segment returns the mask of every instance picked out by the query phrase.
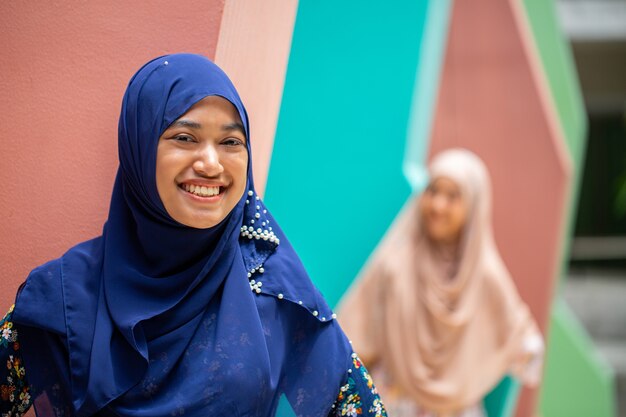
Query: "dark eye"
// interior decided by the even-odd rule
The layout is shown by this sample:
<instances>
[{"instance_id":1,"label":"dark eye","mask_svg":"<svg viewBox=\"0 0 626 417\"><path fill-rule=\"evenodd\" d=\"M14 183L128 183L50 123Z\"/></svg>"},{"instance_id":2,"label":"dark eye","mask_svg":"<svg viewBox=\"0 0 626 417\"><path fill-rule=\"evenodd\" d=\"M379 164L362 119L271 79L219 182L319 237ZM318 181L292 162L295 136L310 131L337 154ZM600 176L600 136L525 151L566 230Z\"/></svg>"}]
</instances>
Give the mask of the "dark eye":
<instances>
[{"instance_id":1,"label":"dark eye","mask_svg":"<svg viewBox=\"0 0 626 417\"><path fill-rule=\"evenodd\" d=\"M241 140L237 138L227 138L222 141L222 144L227 146L232 147L240 146L244 145L244 142Z\"/></svg>"},{"instance_id":2,"label":"dark eye","mask_svg":"<svg viewBox=\"0 0 626 417\"><path fill-rule=\"evenodd\" d=\"M173 139L180 142L195 142L195 140L193 137L186 135L177 135L172 138Z\"/></svg>"}]
</instances>

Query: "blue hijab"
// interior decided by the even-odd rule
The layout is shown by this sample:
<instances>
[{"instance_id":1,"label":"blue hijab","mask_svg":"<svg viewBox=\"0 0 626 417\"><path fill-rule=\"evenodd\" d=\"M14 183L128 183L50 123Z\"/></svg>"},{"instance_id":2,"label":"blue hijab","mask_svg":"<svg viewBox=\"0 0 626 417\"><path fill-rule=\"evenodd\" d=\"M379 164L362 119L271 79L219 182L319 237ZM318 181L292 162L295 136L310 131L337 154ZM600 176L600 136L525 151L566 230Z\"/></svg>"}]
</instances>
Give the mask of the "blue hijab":
<instances>
[{"instance_id":1,"label":"blue hijab","mask_svg":"<svg viewBox=\"0 0 626 417\"><path fill-rule=\"evenodd\" d=\"M196 229L179 224L168 215L158 195L155 181L157 142L164 130L200 100L208 96L221 96L234 105L245 127L246 137L250 138L247 114L237 92L225 73L205 57L189 54L177 54L157 58L144 65L131 79L123 99L118 136L120 166L115 180L108 219L101 236L75 246L62 256L33 270L18 293L13 319L20 330L27 379L31 385L38 416L206 416L210 415L273 416L280 394L285 393L299 416L326 416L350 365L350 347L325 301L309 279L297 255L255 191L252 175L250 145L248 140L247 190L224 221L210 229Z\"/></svg>"}]
</instances>

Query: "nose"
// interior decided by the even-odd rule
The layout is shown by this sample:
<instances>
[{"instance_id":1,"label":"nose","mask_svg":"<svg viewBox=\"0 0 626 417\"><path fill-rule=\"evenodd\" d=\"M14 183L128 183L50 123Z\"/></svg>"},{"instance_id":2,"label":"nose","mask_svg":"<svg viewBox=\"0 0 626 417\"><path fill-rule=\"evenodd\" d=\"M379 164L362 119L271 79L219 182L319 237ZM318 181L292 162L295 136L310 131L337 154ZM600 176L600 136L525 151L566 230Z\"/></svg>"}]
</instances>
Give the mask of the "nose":
<instances>
[{"instance_id":1,"label":"nose","mask_svg":"<svg viewBox=\"0 0 626 417\"><path fill-rule=\"evenodd\" d=\"M438 212L444 211L447 205L447 200L445 196L441 193L438 193L434 196L433 201L433 208Z\"/></svg>"},{"instance_id":2,"label":"nose","mask_svg":"<svg viewBox=\"0 0 626 417\"><path fill-rule=\"evenodd\" d=\"M192 166L195 172L201 176L210 177L214 177L220 175L224 170L220 160L219 152L213 144L205 144L198 152Z\"/></svg>"}]
</instances>

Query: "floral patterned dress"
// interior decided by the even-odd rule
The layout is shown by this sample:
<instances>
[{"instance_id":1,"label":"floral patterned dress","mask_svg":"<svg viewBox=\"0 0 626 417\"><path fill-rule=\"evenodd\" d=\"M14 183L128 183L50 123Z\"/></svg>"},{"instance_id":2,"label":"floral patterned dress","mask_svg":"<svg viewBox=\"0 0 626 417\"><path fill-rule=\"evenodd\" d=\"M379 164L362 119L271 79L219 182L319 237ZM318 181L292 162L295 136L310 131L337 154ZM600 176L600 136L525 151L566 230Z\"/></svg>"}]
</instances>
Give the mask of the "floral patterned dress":
<instances>
[{"instance_id":1,"label":"floral patterned dress","mask_svg":"<svg viewBox=\"0 0 626 417\"><path fill-rule=\"evenodd\" d=\"M32 404L26 370L22 361L20 346L18 339L19 333L12 321L13 306L0 322L1 335L0 340L0 363L7 364L0 369L0 417L20 417L28 411ZM347 373L345 383L341 386L340 391L328 417L358 417L386 417L387 413L378 394L371 377L357 355L352 353L352 365Z\"/></svg>"},{"instance_id":2,"label":"floral patterned dress","mask_svg":"<svg viewBox=\"0 0 626 417\"><path fill-rule=\"evenodd\" d=\"M22 363L21 357L20 346L18 340L18 332L11 321L11 317L13 310L12 306L8 313L0 322L0 328L2 332L0 339L0 363L6 363L0 372L0 415L4 417L22 416L30 407L31 403L30 389L25 376L25 369Z\"/></svg>"}]
</instances>

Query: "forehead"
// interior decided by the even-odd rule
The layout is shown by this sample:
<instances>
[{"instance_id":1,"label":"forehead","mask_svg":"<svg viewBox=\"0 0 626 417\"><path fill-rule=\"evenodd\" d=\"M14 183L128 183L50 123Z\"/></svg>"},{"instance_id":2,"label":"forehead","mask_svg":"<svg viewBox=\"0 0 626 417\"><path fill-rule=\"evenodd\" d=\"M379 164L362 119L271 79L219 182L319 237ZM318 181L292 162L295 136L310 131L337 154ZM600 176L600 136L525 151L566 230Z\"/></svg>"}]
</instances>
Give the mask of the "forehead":
<instances>
[{"instance_id":1,"label":"forehead","mask_svg":"<svg viewBox=\"0 0 626 417\"><path fill-rule=\"evenodd\" d=\"M433 178L430 183L429 186L437 189L438 190L449 192L461 192L461 188L459 184L454 180L452 178L443 176L438 176L440 177Z\"/></svg>"},{"instance_id":2,"label":"forehead","mask_svg":"<svg viewBox=\"0 0 626 417\"><path fill-rule=\"evenodd\" d=\"M237 109L229 100L219 96L208 96L196 102L184 113L177 119L194 116L229 116L235 121L242 123L241 118Z\"/></svg>"}]
</instances>

